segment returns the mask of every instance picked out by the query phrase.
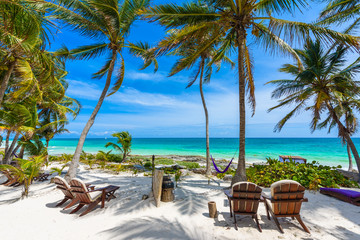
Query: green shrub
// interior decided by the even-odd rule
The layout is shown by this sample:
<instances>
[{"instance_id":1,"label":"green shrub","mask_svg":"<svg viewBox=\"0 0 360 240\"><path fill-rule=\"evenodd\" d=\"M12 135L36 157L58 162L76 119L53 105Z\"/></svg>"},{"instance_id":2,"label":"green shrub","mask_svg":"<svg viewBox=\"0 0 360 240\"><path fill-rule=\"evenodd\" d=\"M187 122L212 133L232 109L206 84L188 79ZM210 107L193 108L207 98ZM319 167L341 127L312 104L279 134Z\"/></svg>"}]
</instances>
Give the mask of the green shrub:
<instances>
[{"instance_id":1,"label":"green shrub","mask_svg":"<svg viewBox=\"0 0 360 240\"><path fill-rule=\"evenodd\" d=\"M312 163L300 164L292 162L287 162L283 163L276 160L268 158L267 161L268 165L256 165L252 166L247 169L247 177L249 181L264 187L270 187L271 184L279 180L290 179L298 182L306 188L312 190L316 190L322 187L338 188L339 186L346 187L360 187L357 183L346 178L339 172L336 169L342 166L333 167L321 165L314 161Z\"/></svg>"},{"instance_id":2,"label":"green shrub","mask_svg":"<svg viewBox=\"0 0 360 240\"><path fill-rule=\"evenodd\" d=\"M152 163L149 161L145 162L145 164L143 166L148 169L151 169L152 167Z\"/></svg>"},{"instance_id":3,"label":"green shrub","mask_svg":"<svg viewBox=\"0 0 360 240\"><path fill-rule=\"evenodd\" d=\"M165 158L160 158L156 159L155 157L155 165L172 165L176 162L174 160Z\"/></svg>"},{"instance_id":4,"label":"green shrub","mask_svg":"<svg viewBox=\"0 0 360 240\"><path fill-rule=\"evenodd\" d=\"M200 168L200 165L196 162L180 161L178 161L177 164L183 166L184 166L188 169L191 169Z\"/></svg>"},{"instance_id":5,"label":"green shrub","mask_svg":"<svg viewBox=\"0 0 360 240\"><path fill-rule=\"evenodd\" d=\"M119 154L109 154L108 161L113 162L121 163L122 161L122 156Z\"/></svg>"},{"instance_id":6,"label":"green shrub","mask_svg":"<svg viewBox=\"0 0 360 240\"><path fill-rule=\"evenodd\" d=\"M58 156L50 155L49 158L49 162L51 162L60 161L60 157Z\"/></svg>"}]
</instances>

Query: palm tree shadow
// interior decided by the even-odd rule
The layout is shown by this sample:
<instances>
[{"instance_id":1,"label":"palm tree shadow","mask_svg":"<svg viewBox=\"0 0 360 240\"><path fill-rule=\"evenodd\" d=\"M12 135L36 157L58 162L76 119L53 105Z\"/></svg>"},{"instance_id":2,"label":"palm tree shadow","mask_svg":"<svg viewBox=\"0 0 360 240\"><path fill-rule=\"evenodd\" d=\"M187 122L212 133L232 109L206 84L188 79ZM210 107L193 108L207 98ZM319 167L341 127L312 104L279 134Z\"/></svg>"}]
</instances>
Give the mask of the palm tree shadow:
<instances>
[{"instance_id":1,"label":"palm tree shadow","mask_svg":"<svg viewBox=\"0 0 360 240\"><path fill-rule=\"evenodd\" d=\"M122 222L119 226L105 230L100 233L101 235L105 234L109 236L109 239L175 239L182 239L180 240L195 239L199 240L206 239L211 239L212 237L206 232L200 231L194 227L191 226L177 220L172 221L168 219L164 218L146 217L147 218L135 219L131 220L128 222Z\"/></svg>"}]
</instances>

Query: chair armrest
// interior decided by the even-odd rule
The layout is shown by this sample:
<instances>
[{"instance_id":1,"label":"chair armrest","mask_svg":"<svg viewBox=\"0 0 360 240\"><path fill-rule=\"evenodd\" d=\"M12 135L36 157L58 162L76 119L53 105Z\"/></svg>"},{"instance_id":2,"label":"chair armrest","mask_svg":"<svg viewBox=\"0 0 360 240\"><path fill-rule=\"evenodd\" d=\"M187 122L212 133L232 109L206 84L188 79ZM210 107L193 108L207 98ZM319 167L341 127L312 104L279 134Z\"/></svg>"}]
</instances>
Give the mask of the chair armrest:
<instances>
[{"instance_id":1,"label":"chair armrest","mask_svg":"<svg viewBox=\"0 0 360 240\"><path fill-rule=\"evenodd\" d=\"M108 187L104 187L102 188L94 189L87 192L88 193L93 192L106 190L107 188Z\"/></svg>"},{"instance_id":2,"label":"chair armrest","mask_svg":"<svg viewBox=\"0 0 360 240\"><path fill-rule=\"evenodd\" d=\"M308 202L308 198L303 198L302 202L303 201L304 202Z\"/></svg>"}]
</instances>

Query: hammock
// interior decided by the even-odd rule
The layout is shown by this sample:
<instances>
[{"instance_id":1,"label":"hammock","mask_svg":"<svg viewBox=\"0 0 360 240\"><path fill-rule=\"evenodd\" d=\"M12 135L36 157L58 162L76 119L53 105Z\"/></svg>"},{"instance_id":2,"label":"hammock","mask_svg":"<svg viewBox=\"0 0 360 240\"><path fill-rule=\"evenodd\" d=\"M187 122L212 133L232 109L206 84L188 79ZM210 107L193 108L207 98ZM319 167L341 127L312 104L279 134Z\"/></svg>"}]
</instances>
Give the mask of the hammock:
<instances>
[{"instance_id":1,"label":"hammock","mask_svg":"<svg viewBox=\"0 0 360 240\"><path fill-rule=\"evenodd\" d=\"M229 168L234 158L235 157L232 158L230 162L222 172L218 167L217 167L213 158L212 159L212 155L211 157L215 170L219 173L225 173Z\"/></svg>"}]
</instances>

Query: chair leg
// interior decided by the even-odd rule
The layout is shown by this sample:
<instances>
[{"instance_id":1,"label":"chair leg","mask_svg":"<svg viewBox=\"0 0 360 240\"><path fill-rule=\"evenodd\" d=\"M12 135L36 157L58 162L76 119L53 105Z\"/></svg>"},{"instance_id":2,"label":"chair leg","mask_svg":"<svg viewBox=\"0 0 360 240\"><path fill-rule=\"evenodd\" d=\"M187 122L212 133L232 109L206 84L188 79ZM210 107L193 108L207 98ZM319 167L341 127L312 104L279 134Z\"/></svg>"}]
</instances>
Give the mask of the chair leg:
<instances>
[{"instance_id":1,"label":"chair leg","mask_svg":"<svg viewBox=\"0 0 360 240\"><path fill-rule=\"evenodd\" d=\"M71 211L70 214L72 214L80 210L85 204L79 204L76 208Z\"/></svg>"},{"instance_id":2,"label":"chair leg","mask_svg":"<svg viewBox=\"0 0 360 240\"><path fill-rule=\"evenodd\" d=\"M260 232L262 232L262 231L261 227L259 223L257 214L253 215L252 217L255 221L257 225Z\"/></svg>"},{"instance_id":3,"label":"chair leg","mask_svg":"<svg viewBox=\"0 0 360 240\"><path fill-rule=\"evenodd\" d=\"M230 216L231 218L233 214L232 213L232 203L229 197L228 198L229 205L230 211Z\"/></svg>"},{"instance_id":4,"label":"chair leg","mask_svg":"<svg viewBox=\"0 0 360 240\"><path fill-rule=\"evenodd\" d=\"M66 202L69 198L65 197L64 199L55 206L56 207L60 206Z\"/></svg>"},{"instance_id":5,"label":"chair leg","mask_svg":"<svg viewBox=\"0 0 360 240\"><path fill-rule=\"evenodd\" d=\"M265 199L264 203L266 210L268 220L272 219L270 217L269 211L269 207Z\"/></svg>"},{"instance_id":6,"label":"chair leg","mask_svg":"<svg viewBox=\"0 0 360 240\"><path fill-rule=\"evenodd\" d=\"M67 209L75 205L79 200L76 198L74 198L68 205L63 208L63 210Z\"/></svg>"},{"instance_id":7,"label":"chair leg","mask_svg":"<svg viewBox=\"0 0 360 240\"><path fill-rule=\"evenodd\" d=\"M284 233L283 229L280 224L277 217L275 216L273 216L273 218L281 233Z\"/></svg>"},{"instance_id":8,"label":"chair leg","mask_svg":"<svg viewBox=\"0 0 360 240\"><path fill-rule=\"evenodd\" d=\"M235 229L238 230L236 218L236 216L237 215L233 214L234 219Z\"/></svg>"},{"instance_id":9,"label":"chair leg","mask_svg":"<svg viewBox=\"0 0 360 240\"><path fill-rule=\"evenodd\" d=\"M101 200L102 199L99 199L89 205L87 209L81 214L80 215L80 216L84 216L85 215L95 208Z\"/></svg>"},{"instance_id":10,"label":"chair leg","mask_svg":"<svg viewBox=\"0 0 360 240\"><path fill-rule=\"evenodd\" d=\"M306 232L310 234L310 231L309 230L303 222L300 216L300 215L296 216L295 216L298 221Z\"/></svg>"}]
</instances>

